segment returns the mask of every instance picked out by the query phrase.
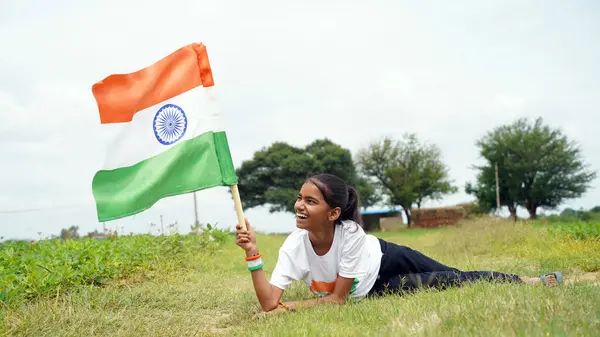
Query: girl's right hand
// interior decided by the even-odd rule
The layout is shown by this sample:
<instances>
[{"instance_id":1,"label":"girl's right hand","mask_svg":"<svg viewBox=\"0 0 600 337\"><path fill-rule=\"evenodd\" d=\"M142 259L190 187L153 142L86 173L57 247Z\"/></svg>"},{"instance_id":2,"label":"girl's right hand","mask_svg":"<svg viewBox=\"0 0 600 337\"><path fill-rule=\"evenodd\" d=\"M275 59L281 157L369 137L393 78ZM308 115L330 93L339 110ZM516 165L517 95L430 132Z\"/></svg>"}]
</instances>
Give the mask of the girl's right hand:
<instances>
[{"instance_id":1,"label":"girl's right hand","mask_svg":"<svg viewBox=\"0 0 600 337\"><path fill-rule=\"evenodd\" d=\"M247 219L245 219L246 229L247 230L243 230L240 224L236 224L236 244L245 250L246 252L255 251L257 250L256 237L254 231L250 225Z\"/></svg>"}]
</instances>

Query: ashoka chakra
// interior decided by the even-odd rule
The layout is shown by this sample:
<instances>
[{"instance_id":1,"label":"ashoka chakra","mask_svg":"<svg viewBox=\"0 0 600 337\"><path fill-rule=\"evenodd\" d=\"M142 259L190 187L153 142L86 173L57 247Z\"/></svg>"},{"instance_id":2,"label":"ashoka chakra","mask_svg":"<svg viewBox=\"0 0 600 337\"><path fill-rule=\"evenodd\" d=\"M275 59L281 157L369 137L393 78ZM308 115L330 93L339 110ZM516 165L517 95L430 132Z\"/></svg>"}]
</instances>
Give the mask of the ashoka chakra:
<instances>
[{"instance_id":1,"label":"ashoka chakra","mask_svg":"<svg viewBox=\"0 0 600 337\"><path fill-rule=\"evenodd\" d=\"M172 104L166 104L159 109L155 115L153 123L153 128L156 139L163 145L170 145L181 139L187 130L187 118L183 110L179 106Z\"/></svg>"}]
</instances>

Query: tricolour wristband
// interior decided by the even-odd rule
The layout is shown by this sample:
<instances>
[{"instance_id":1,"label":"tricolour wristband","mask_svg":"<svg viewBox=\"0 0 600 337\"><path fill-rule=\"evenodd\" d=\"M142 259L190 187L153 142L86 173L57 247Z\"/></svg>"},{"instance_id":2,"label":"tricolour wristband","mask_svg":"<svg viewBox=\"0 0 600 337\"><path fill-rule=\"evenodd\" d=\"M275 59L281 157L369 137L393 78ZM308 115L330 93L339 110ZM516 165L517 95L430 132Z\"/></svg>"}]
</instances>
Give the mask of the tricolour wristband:
<instances>
[{"instance_id":1,"label":"tricolour wristband","mask_svg":"<svg viewBox=\"0 0 600 337\"><path fill-rule=\"evenodd\" d=\"M255 259L248 261L248 270L251 271L259 270L259 269L263 268L264 265L261 258L260 257L257 259Z\"/></svg>"}]
</instances>

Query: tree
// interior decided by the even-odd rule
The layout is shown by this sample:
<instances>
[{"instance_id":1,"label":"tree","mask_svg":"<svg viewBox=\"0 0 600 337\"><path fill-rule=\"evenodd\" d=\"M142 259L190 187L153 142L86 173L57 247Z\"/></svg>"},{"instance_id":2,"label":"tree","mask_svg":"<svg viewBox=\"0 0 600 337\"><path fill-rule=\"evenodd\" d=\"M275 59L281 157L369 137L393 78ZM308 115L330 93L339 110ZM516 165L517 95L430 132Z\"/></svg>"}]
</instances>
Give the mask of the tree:
<instances>
[{"instance_id":1,"label":"tree","mask_svg":"<svg viewBox=\"0 0 600 337\"><path fill-rule=\"evenodd\" d=\"M410 210L415 203L419 208L426 199L439 200L445 194L452 193L457 190L448 179L448 170L441 160L441 155L439 150L435 145L421 144L415 134L405 134L402 140L396 142L390 137L384 137L378 141L372 143L358 152L357 157L357 165L361 173L372 180L376 186L387 199L387 202L393 206L399 205L403 208L409 227L411 223Z\"/></svg>"},{"instance_id":2,"label":"tree","mask_svg":"<svg viewBox=\"0 0 600 337\"><path fill-rule=\"evenodd\" d=\"M79 227L77 226L71 226L67 229L63 228L61 231L60 236L62 239L67 239L71 238L75 239L80 238L80 236L78 232Z\"/></svg>"},{"instance_id":3,"label":"tree","mask_svg":"<svg viewBox=\"0 0 600 337\"><path fill-rule=\"evenodd\" d=\"M589 210L590 212L595 213L600 213L600 206L595 206Z\"/></svg>"},{"instance_id":4,"label":"tree","mask_svg":"<svg viewBox=\"0 0 600 337\"><path fill-rule=\"evenodd\" d=\"M276 142L271 145L256 152L251 160L244 161L236 171L243 208L251 208L259 206L269 206L269 212L293 212L299 189L309 175L319 173L332 173L343 179L358 190L362 207L368 207L378 200L375 191L368 181L358 175L350 151L327 139L317 139L303 148L295 147L283 142Z\"/></svg>"},{"instance_id":5,"label":"tree","mask_svg":"<svg viewBox=\"0 0 600 337\"><path fill-rule=\"evenodd\" d=\"M424 144L419 150L421 157L418 163L419 177L415 191L417 198L415 202L418 208L427 200L441 200L444 194L453 193L457 192L458 188L452 185L448 178L448 169L441 161L441 152L438 147L432 145Z\"/></svg>"},{"instance_id":6,"label":"tree","mask_svg":"<svg viewBox=\"0 0 600 337\"><path fill-rule=\"evenodd\" d=\"M382 200L382 195L375 185L371 183L368 179L362 176L359 176L356 181L356 185L355 187L358 191L362 209L363 208L367 208L379 204Z\"/></svg>"},{"instance_id":7,"label":"tree","mask_svg":"<svg viewBox=\"0 0 600 337\"><path fill-rule=\"evenodd\" d=\"M479 171L476 184L467 184L466 192L476 196L480 202L491 205L490 209L496 209L495 197L491 197L491 190L495 188L495 166L497 162L500 191L501 206L507 206L516 220L516 206L527 208L530 219L536 219L538 208L554 209L567 199L577 198L584 194L596 176L596 172L588 170L588 165L583 162L580 149L575 142L570 142L560 130L544 125L542 118L538 118L532 123L522 117L511 124L498 127L487 133L476 143L485 162L483 166L475 166Z\"/></svg>"},{"instance_id":8,"label":"tree","mask_svg":"<svg viewBox=\"0 0 600 337\"><path fill-rule=\"evenodd\" d=\"M565 208L560 214L560 216L567 217L574 217L578 216L578 211L575 210L571 208Z\"/></svg>"}]
</instances>

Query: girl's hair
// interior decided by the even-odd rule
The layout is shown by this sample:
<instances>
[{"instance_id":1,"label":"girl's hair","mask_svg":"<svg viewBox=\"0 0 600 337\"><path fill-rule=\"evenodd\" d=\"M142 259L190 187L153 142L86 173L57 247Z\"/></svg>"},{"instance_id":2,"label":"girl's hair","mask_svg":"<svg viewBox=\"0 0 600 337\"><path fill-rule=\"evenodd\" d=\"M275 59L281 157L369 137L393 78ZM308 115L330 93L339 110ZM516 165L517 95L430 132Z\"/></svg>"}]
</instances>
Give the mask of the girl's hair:
<instances>
[{"instance_id":1,"label":"girl's hair","mask_svg":"<svg viewBox=\"0 0 600 337\"><path fill-rule=\"evenodd\" d=\"M359 202L359 196L355 188L346 184L346 182L337 176L332 174L321 173L309 177L306 181L314 184L319 189L328 205L333 208L338 207L342 210L340 216L335 223L341 224L341 221L346 220L352 220L362 227L363 226L362 217L360 213Z\"/></svg>"}]
</instances>

